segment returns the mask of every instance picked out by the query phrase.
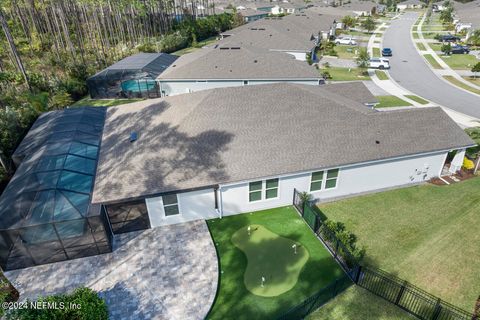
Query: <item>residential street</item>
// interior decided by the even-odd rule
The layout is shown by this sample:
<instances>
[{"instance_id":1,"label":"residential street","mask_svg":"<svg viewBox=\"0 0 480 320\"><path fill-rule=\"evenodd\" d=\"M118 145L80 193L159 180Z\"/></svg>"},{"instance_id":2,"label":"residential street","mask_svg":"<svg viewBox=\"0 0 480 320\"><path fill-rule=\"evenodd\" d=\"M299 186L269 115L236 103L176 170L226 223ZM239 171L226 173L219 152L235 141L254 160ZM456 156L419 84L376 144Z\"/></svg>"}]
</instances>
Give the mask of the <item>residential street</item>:
<instances>
[{"instance_id":1,"label":"residential street","mask_svg":"<svg viewBox=\"0 0 480 320\"><path fill-rule=\"evenodd\" d=\"M393 20L390 27L385 31L383 46L392 48L394 55L390 58L391 64L390 76L403 87L418 95L426 98L434 102L451 109L476 118L480 118L480 98L464 91L456 88L437 77L430 69L424 60L417 51L411 39L410 34L411 27L415 22L419 15L417 12L407 12L397 20Z\"/></svg>"}]
</instances>

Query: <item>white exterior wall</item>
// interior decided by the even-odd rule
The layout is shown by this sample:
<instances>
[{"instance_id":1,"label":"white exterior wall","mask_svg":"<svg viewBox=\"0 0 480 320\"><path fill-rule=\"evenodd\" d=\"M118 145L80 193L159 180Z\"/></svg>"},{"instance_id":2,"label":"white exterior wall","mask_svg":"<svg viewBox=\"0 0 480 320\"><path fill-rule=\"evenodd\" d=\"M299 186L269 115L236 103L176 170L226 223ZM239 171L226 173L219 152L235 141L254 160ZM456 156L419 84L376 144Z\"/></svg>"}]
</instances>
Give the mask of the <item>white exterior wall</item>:
<instances>
[{"instance_id":1,"label":"white exterior wall","mask_svg":"<svg viewBox=\"0 0 480 320\"><path fill-rule=\"evenodd\" d=\"M340 197L399 186L422 182L438 176L444 164L446 152L436 154L421 156L405 159L391 160L370 164L365 164L341 168L340 169L336 188L312 192L313 197L320 200ZM309 192L311 172L284 177L279 177L279 197L275 199L270 199L253 202L248 202L249 188L248 182L225 186L221 186L223 207L223 215L225 216L288 205L292 204L293 189Z\"/></svg>"},{"instance_id":2,"label":"white exterior wall","mask_svg":"<svg viewBox=\"0 0 480 320\"><path fill-rule=\"evenodd\" d=\"M162 197L148 198L146 199L146 203L151 225L152 228L160 226L180 223L202 219L209 219L218 217L218 213L215 209L215 202L214 189L210 188L211 189L206 189L182 193L177 194L178 203L180 214L172 216L165 216L164 211Z\"/></svg>"},{"instance_id":3,"label":"white exterior wall","mask_svg":"<svg viewBox=\"0 0 480 320\"><path fill-rule=\"evenodd\" d=\"M307 53L305 52L286 52L286 53L291 55L295 57L296 60L302 61L306 61L306 59Z\"/></svg>"},{"instance_id":4,"label":"white exterior wall","mask_svg":"<svg viewBox=\"0 0 480 320\"><path fill-rule=\"evenodd\" d=\"M448 152L440 152L434 154L355 165L340 168L336 188L311 192L315 199L324 200L341 197L422 182L438 176L442 169ZM254 202L249 202L249 181L232 184L220 185L218 203L223 215L226 216L289 205L293 203L293 189L310 192L311 172L304 172L287 176L271 177L267 178L279 178L278 197L274 199L264 199ZM195 220L216 218L220 215L215 208L215 201L214 188L207 189L177 194L180 214L173 216L165 216L161 197L150 198L146 200L151 226L156 227L164 225L180 223ZM264 178L251 181L265 180ZM326 176L324 175L324 186Z\"/></svg>"},{"instance_id":5,"label":"white exterior wall","mask_svg":"<svg viewBox=\"0 0 480 320\"><path fill-rule=\"evenodd\" d=\"M159 81L161 90L163 92L168 96L205 90L217 88L244 86L244 80L233 80L231 81L187 81ZM293 80L289 81L281 80L252 80L244 79L248 80L250 85L257 84L264 84L281 82L285 82L303 84L318 85L318 79L312 80Z\"/></svg>"}]
</instances>

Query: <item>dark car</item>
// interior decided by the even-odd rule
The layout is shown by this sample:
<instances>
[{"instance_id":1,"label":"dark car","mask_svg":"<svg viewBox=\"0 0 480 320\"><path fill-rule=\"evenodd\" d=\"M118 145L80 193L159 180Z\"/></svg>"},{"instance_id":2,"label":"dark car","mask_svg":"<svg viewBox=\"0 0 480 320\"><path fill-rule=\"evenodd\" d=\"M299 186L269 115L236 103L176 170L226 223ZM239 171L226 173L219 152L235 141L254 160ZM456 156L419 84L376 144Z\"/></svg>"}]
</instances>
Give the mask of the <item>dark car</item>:
<instances>
[{"instance_id":1,"label":"dark car","mask_svg":"<svg viewBox=\"0 0 480 320\"><path fill-rule=\"evenodd\" d=\"M468 54L470 51L468 46L456 45L457 46L452 46L450 52L452 54Z\"/></svg>"},{"instance_id":2,"label":"dark car","mask_svg":"<svg viewBox=\"0 0 480 320\"><path fill-rule=\"evenodd\" d=\"M381 54L382 52L382 56L392 56L393 54L391 49L389 48L383 48Z\"/></svg>"},{"instance_id":3,"label":"dark car","mask_svg":"<svg viewBox=\"0 0 480 320\"><path fill-rule=\"evenodd\" d=\"M456 36L449 34L448 35L444 35L440 37L440 40L443 42L455 42L460 41L460 38Z\"/></svg>"}]
</instances>

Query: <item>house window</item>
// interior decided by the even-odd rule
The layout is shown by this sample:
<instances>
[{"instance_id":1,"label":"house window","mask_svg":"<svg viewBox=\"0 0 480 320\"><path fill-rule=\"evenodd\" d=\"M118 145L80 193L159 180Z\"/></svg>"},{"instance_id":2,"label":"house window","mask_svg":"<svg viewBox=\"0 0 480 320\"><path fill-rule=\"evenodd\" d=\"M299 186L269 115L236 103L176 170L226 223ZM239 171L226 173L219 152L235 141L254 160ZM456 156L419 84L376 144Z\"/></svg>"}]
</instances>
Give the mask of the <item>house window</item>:
<instances>
[{"instance_id":1,"label":"house window","mask_svg":"<svg viewBox=\"0 0 480 320\"><path fill-rule=\"evenodd\" d=\"M258 181L254 182L251 182L249 185L249 201L251 202L258 201L262 199L262 181Z\"/></svg>"},{"instance_id":2,"label":"house window","mask_svg":"<svg viewBox=\"0 0 480 320\"><path fill-rule=\"evenodd\" d=\"M277 198L278 196L278 185L279 179L277 178L273 179L266 180L265 197L266 199Z\"/></svg>"},{"instance_id":3,"label":"house window","mask_svg":"<svg viewBox=\"0 0 480 320\"><path fill-rule=\"evenodd\" d=\"M180 214L178 204L178 199L176 194L172 194L168 195L162 196L162 199L164 208L165 216L171 216Z\"/></svg>"},{"instance_id":4,"label":"house window","mask_svg":"<svg viewBox=\"0 0 480 320\"><path fill-rule=\"evenodd\" d=\"M326 181L325 185L325 189L330 189L335 188L337 184L337 180L339 171L339 169L333 169L327 171Z\"/></svg>"},{"instance_id":5,"label":"house window","mask_svg":"<svg viewBox=\"0 0 480 320\"><path fill-rule=\"evenodd\" d=\"M243 83L244 85L248 85L249 83L249 81L248 80L244 80Z\"/></svg>"},{"instance_id":6,"label":"house window","mask_svg":"<svg viewBox=\"0 0 480 320\"><path fill-rule=\"evenodd\" d=\"M313 172L311 176L311 178L310 191L318 191L322 189L323 176L324 172L323 171L319 171L317 172Z\"/></svg>"}]
</instances>

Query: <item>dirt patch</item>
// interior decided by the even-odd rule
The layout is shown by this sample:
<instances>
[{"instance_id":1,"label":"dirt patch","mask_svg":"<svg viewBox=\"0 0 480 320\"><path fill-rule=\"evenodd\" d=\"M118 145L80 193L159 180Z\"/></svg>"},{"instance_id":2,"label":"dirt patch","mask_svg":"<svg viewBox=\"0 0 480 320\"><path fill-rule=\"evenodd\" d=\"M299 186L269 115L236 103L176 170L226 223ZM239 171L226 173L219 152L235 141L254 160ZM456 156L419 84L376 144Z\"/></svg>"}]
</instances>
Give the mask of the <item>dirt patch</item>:
<instances>
[{"instance_id":1,"label":"dirt patch","mask_svg":"<svg viewBox=\"0 0 480 320\"><path fill-rule=\"evenodd\" d=\"M476 176L473 172L473 170L468 170L462 169L453 175L441 177L445 180L450 184L476 177ZM428 182L435 185L447 185L444 181L439 178L433 178L428 181Z\"/></svg>"}]
</instances>

